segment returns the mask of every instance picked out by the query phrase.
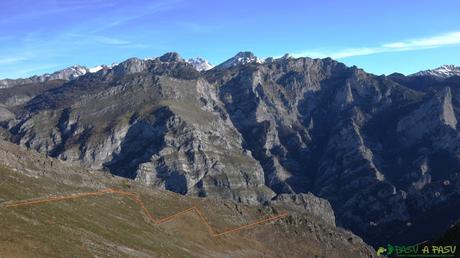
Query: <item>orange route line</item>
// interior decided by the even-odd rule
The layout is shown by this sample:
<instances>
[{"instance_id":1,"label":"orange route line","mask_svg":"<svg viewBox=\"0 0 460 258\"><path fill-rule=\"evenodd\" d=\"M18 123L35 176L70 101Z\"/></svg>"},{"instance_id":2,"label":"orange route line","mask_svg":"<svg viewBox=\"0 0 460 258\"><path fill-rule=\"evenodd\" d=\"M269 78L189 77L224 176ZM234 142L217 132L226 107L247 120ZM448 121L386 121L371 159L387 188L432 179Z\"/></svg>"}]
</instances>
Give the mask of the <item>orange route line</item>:
<instances>
[{"instance_id":1,"label":"orange route line","mask_svg":"<svg viewBox=\"0 0 460 258\"><path fill-rule=\"evenodd\" d=\"M41 199L27 200L20 201L4 206L7 208L13 208L41 204L58 201L62 201L93 196L99 196L107 194L117 194L128 197L138 204L144 213L154 225L158 225L172 220L186 213L194 212L206 226L211 236L216 237L235 232L245 229L252 228L259 225L280 219L287 216L287 211L279 215L270 217L247 224L233 228L227 229L221 232L216 232L198 207L195 205L189 208L165 217L156 219L154 216L146 207L140 196L131 192L108 188L99 191L91 192L87 192L68 195L60 196L53 196Z\"/></svg>"}]
</instances>

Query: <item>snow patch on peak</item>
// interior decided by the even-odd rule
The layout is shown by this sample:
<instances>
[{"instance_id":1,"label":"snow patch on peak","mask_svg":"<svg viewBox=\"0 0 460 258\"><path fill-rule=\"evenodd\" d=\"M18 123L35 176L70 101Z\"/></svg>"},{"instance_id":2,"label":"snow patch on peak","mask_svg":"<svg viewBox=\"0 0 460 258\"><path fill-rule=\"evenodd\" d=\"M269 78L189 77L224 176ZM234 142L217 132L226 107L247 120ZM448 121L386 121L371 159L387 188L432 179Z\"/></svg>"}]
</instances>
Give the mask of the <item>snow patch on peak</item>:
<instances>
[{"instance_id":1,"label":"snow patch on peak","mask_svg":"<svg viewBox=\"0 0 460 258\"><path fill-rule=\"evenodd\" d=\"M191 58L185 61L190 64L198 71L206 71L211 69L214 67L208 61L202 58L198 57L196 58Z\"/></svg>"},{"instance_id":2,"label":"snow patch on peak","mask_svg":"<svg viewBox=\"0 0 460 258\"><path fill-rule=\"evenodd\" d=\"M89 68L89 72L91 73L95 73L103 69L105 67L101 65L99 65L91 68Z\"/></svg>"},{"instance_id":3,"label":"snow patch on peak","mask_svg":"<svg viewBox=\"0 0 460 258\"><path fill-rule=\"evenodd\" d=\"M221 64L217 66L218 68L225 69L236 66L240 65L244 65L250 63L262 63L265 61L264 60L257 57L251 52L239 52L238 54Z\"/></svg>"},{"instance_id":4,"label":"snow patch on peak","mask_svg":"<svg viewBox=\"0 0 460 258\"><path fill-rule=\"evenodd\" d=\"M77 78L88 73L89 69L83 66L78 65L74 65L55 72L51 74L45 74L41 76L38 77L40 77L40 81L55 80L72 80Z\"/></svg>"},{"instance_id":5,"label":"snow patch on peak","mask_svg":"<svg viewBox=\"0 0 460 258\"><path fill-rule=\"evenodd\" d=\"M430 70L421 71L413 74L409 76L432 76L445 79L446 78L454 76L460 76L460 67L453 65L443 65L443 66Z\"/></svg>"}]
</instances>

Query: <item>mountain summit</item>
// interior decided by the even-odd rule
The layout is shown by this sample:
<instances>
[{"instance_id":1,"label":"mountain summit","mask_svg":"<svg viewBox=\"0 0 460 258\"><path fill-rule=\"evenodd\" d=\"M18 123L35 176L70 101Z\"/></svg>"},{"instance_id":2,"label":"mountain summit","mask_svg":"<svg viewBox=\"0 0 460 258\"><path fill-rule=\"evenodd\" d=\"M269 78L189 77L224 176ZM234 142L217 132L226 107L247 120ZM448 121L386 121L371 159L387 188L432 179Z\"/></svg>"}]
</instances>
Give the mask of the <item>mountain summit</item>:
<instances>
[{"instance_id":1,"label":"mountain summit","mask_svg":"<svg viewBox=\"0 0 460 258\"><path fill-rule=\"evenodd\" d=\"M228 69L228 68L240 65L244 65L250 63L260 63L263 61L262 60L255 56L252 52L246 51L244 52L240 52L233 57L227 60L221 64L217 66L216 67L216 68L223 69Z\"/></svg>"},{"instance_id":2,"label":"mountain summit","mask_svg":"<svg viewBox=\"0 0 460 258\"><path fill-rule=\"evenodd\" d=\"M429 70L421 71L411 75L412 76L431 76L441 78L443 79L454 76L460 76L460 67L453 65L444 65L437 68Z\"/></svg>"},{"instance_id":3,"label":"mountain summit","mask_svg":"<svg viewBox=\"0 0 460 258\"><path fill-rule=\"evenodd\" d=\"M191 64L197 71L205 71L209 70L213 68L213 65L212 65L206 60L202 58L199 57L195 58L191 58L186 61Z\"/></svg>"},{"instance_id":4,"label":"mountain summit","mask_svg":"<svg viewBox=\"0 0 460 258\"><path fill-rule=\"evenodd\" d=\"M184 61L183 59L178 53L174 52L168 52L158 58L160 61L165 62L179 62Z\"/></svg>"}]
</instances>

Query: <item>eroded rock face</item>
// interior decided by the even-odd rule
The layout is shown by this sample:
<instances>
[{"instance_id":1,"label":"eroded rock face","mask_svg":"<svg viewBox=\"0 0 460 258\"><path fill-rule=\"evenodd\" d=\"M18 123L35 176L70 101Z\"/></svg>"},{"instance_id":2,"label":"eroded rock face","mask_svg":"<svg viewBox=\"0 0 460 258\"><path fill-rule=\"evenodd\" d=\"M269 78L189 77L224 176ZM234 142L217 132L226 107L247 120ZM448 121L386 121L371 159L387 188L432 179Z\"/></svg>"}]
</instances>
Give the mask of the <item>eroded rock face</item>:
<instances>
[{"instance_id":1,"label":"eroded rock face","mask_svg":"<svg viewBox=\"0 0 460 258\"><path fill-rule=\"evenodd\" d=\"M426 237L414 234L416 228L424 227L421 218L431 216L427 209L420 207L421 202L433 207L453 201L458 192L448 194L444 201L438 202L425 191L438 196L444 195L428 188L440 184L447 174L456 178L456 173L446 173L447 164L458 167L456 119L453 96L449 89L438 88L433 94L412 90L384 76L374 76L354 67L348 68L330 59L316 60L284 57L280 59L271 59L259 65L253 63L243 67L231 68L224 72L207 72L208 80L219 85L221 98L234 124L246 141L246 146L260 162L264 170L267 183L277 194L311 192L330 201L335 212L338 224L353 230L373 243L383 243L395 237L417 239ZM447 151L445 167L439 164L439 154ZM400 236L391 235L390 230L403 230ZM430 170L437 170L437 180L432 180ZM422 130L422 134L417 136L409 130Z\"/></svg>"},{"instance_id":2,"label":"eroded rock face","mask_svg":"<svg viewBox=\"0 0 460 258\"><path fill-rule=\"evenodd\" d=\"M207 81L198 77L195 69L175 54L168 54L154 60L130 59L111 70L79 80L75 80L62 91L50 92L31 101L26 107L33 114L24 118L11 129L17 143L40 151L67 161L78 162L94 169L108 169L114 174L131 178L149 185L185 194L220 197L251 203L262 202L270 199L275 194L265 185L263 169L250 153L242 148L242 139L240 133L234 128L215 91ZM66 102L49 102L59 94ZM86 91L88 85L97 80L100 84Z\"/></svg>"},{"instance_id":3,"label":"eroded rock face","mask_svg":"<svg viewBox=\"0 0 460 258\"><path fill-rule=\"evenodd\" d=\"M270 205L280 206L284 206L283 208L294 210L301 212L306 212L313 215L330 224L335 226L335 216L332 208L329 202L325 199L319 198L314 195L310 193L303 194L280 194L278 195L270 201Z\"/></svg>"},{"instance_id":4,"label":"eroded rock face","mask_svg":"<svg viewBox=\"0 0 460 258\"><path fill-rule=\"evenodd\" d=\"M457 121L452 103L452 95L450 87L447 87L439 92L436 92L433 96L429 96L427 100L417 109L399 121L397 127L397 132L403 135L407 141L415 141L420 139L427 135L436 133L438 131L444 129L452 129L456 131Z\"/></svg>"},{"instance_id":5,"label":"eroded rock face","mask_svg":"<svg viewBox=\"0 0 460 258\"><path fill-rule=\"evenodd\" d=\"M287 56L277 59L259 60L250 53L241 53L227 62L233 64L199 72L174 52L161 57L147 60L130 59L116 66L82 76L65 84L29 94L31 99L9 105L2 100L0 125L8 131L10 140L69 162L76 162L92 168L108 170L114 174L130 178L151 186L191 195L225 198L250 203L280 202L295 209L308 209L332 223L335 219L326 203L305 193L310 192L329 201L334 211L337 224L350 229L375 245L401 238L424 240L425 236L416 231L424 226L424 219L428 217L438 218L446 223L460 215L454 212L443 218L459 195L460 144L457 126L460 104L460 82L450 78L445 81L436 80L436 87L431 90L414 86L412 78L375 76L355 67L348 67L331 59L294 58ZM440 224L432 225L431 235L444 226Z\"/></svg>"}]
</instances>

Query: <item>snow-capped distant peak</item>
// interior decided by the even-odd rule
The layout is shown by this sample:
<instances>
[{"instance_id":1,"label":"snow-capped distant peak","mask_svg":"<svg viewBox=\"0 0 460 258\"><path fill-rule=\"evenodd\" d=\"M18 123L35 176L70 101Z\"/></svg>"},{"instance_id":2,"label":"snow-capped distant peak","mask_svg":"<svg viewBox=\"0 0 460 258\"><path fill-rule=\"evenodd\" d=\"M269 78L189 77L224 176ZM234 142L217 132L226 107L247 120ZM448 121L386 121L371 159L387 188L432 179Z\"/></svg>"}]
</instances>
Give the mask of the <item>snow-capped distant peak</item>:
<instances>
[{"instance_id":1,"label":"snow-capped distant peak","mask_svg":"<svg viewBox=\"0 0 460 258\"><path fill-rule=\"evenodd\" d=\"M453 65L443 65L443 66L430 70L421 71L413 74L410 76L432 76L440 78L446 78L454 76L460 76L460 67Z\"/></svg>"},{"instance_id":2,"label":"snow-capped distant peak","mask_svg":"<svg viewBox=\"0 0 460 258\"><path fill-rule=\"evenodd\" d=\"M104 65L106 64L96 66L91 68L88 68L88 72L91 73L96 73L100 71L101 70L105 70L112 69L113 67L118 65L118 63L113 63L110 65Z\"/></svg>"},{"instance_id":3,"label":"snow-capped distant peak","mask_svg":"<svg viewBox=\"0 0 460 258\"><path fill-rule=\"evenodd\" d=\"M39 77L41 77L41 81L50 80L72 80L77 78L80 76L84 75L89 72L88 68L78 65L75 65L68 67L59 71L57 71L51 74L46 74L42 76Z\"/></svg>"},{"instance_id":4,"label":"snow-capped distant peak","mask_svg":"<svg viewBox=\"0 0 460 258\"><path fill-rule=\"evenodd\" d=\"M232 67L240 65L244 65L250 63L261 63L264 61L262 60L257 57L251 52L239 52L238 54L219 65L216 67L226 69Z\"/></svg>"},{"instance_id":5,"label":"snow-capped distant peak","mask_svg":"<svg viewBox=\"0 0 460 258\"><path fill-rule=\"evenodd\" d=\"M53 80L63 80L68 81L76 79L81 76L88 74L92 74L104 69L111 69L119 64L114 63L110 66L104 65L100 65L90 68L83 66L79 65L75 65L56 71L52 73L47 73L40 75L35 75L31 77L27 78L11 79L6 79L0 80L0 88L7 88L12 87L17 85L21 85L31 83L52 81Z\"/></svg>"},{"instance_id":6,"label":"snow-capped distant peak","mask_svg":"<svg viewBox=\"0 0 460 258\"><path fill-rule=\"evenodd\" d=\"M94 67L88 69L90 73L95 73L103 69L104 67L101 65Z\"/></svg>"},{"instance_id":7,"label":"snow-capped distant peak","mask_svg":"<svg viewBox=\"0 0 460 258\"><path fill-rule=\"evenodd\" d=\"M213 68L213 65L212 65L206 60L202 58L196 57L198 58L191 58L186 61L186 62L190 64L198 71L205 71L209 70Z\"/></svg>"}]
</instances>

